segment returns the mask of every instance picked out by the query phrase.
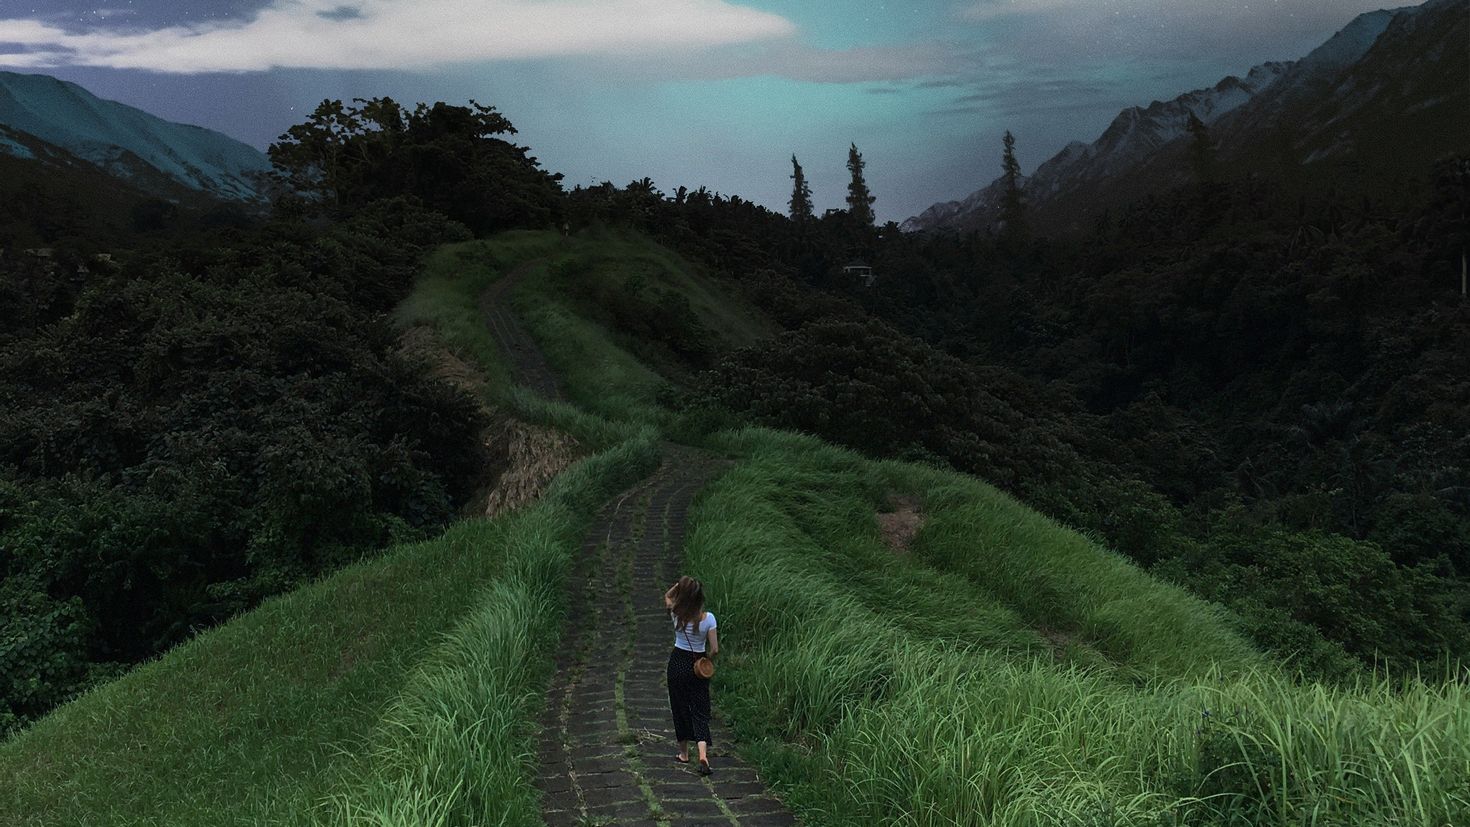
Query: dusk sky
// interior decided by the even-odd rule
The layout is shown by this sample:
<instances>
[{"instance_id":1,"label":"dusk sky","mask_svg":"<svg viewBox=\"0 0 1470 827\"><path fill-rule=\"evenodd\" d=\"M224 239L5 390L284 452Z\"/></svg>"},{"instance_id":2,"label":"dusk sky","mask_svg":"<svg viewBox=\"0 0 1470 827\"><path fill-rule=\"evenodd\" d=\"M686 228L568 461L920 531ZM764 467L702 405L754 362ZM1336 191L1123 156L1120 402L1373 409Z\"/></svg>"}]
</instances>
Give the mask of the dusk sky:
<instances>
[{"instance_id":1,"label":"dusk sky","mask_svg":"<svg viewBox=\"0 0 1470 827\"><path fill-rule=\"evenodd\" d=\"M1011 128L1026 172L1072 140L1093 141L1120 109L1208 85L1263 61L1297 59L1362 12L1385 6L1372 0L943 0L907 3L822 0L117 0L107 7L0 0L0 69L52 74L164 117L214 128L262 148L324 99L388 95L404 102L477 99L506 113L546 168L565 173L568 186L608 179L620 184L648 175L666 192L683 185L742 195L783 211L789 194L790 155L797 154L811 179L818 209L842 206L847 145L854 141L865 155L879 219L901 220L938 201L964 196L999 174L1000 133Z\"/></svg>"}]
</instances>

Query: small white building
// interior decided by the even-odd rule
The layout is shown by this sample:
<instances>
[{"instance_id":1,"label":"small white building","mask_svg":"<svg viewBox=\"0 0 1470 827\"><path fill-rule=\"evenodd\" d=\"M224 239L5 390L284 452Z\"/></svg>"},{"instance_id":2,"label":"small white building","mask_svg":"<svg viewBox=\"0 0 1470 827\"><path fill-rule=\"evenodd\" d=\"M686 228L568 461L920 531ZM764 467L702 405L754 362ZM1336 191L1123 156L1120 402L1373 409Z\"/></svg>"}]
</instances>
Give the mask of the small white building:
<instances>
[{"instance_id":1,"label":"small white building","mask_svg":"<svg viewBox=\"0 0 1470 827\"><path fill-rule=\"evenodd\" d=\"M871 266L858 260L854 260L843 267L843 272L845 276L856 279L861 280L865 287L872 287L875 279L875 275Z\"/></svg>"}]
</instances>

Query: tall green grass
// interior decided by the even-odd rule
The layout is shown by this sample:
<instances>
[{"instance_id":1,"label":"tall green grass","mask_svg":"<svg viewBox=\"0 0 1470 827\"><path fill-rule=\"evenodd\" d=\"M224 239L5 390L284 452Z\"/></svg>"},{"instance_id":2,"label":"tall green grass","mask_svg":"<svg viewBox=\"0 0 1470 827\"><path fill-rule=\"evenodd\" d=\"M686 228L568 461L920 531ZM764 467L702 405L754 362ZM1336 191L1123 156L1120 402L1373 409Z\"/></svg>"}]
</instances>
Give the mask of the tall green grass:
<instances>
[{"instance_id":1,"label":"tall green grass","mask_svg":"<svg viewBox=\"0 0 1470 827\"><path fill-rule=\"evenodd\" d=\"M475 603L477 592L500 573L503 559L494 546L504 526L476 522L459 524L432 541L397 548L264 604L62 707L0 746L0 823L14 825L250 823L274 808L305 807L313 799L322 769L357 748L420 657L432 647L444 628Z\"/></svg>"},{"instance_id":2,"label":"tall green grass","mask_svg":"<svg viewBox=\"0 0 1470 827\"><path fill-rule=\"evenodd\" d=\"M578 291L576 281L589 278L620 289L631 280L641 281L648 288L672 290L687 299L693 316L725 345L732 348L749 345L779 332L780 327L756 308L683 257L639 234L606 229L596 229L583 232L563 243L561 261L574 265L552 271L545 284L548 289L563 296L585 291ZM578 306L584 316L596 316L598 308Z\"/></svg>"},{"instance_id":3,"label":"tall green grass","mask_svg":"<svg viewBox=\"0 0 1470 827\"><path fill-rule=\"evenodd\" d=\"M375 825L379 827L437 827L441 825L539 825L538 802L529 781L535 776L530 723L543 701L544 685L566 613L562 585L591 513L619 486L646 475L659 462L653 432L646 433L559 476L545 500L521 516L508 538L504 573L418 670L383 719L364 758L345 772L316 815L316 823L327 825Z\"/></svg>"},{"instance_id":4,"label":"tall green grass","mask_svg":"<svg viewBox=\"0 0 1470 827\"><path fill-rule=\"evenodd\" d=\"M613 419L657 423L667 417L657 401L659 391L665 384L664 378L616 344L608 331L572 310L550 291L533 288L519 292L515 298L516 307L559 377L569 398L582 408Z\"/></svg>"},{"instance_id":5,"label":"tall green grass","mask_svg":"<svg viewBox=\"0 0 1470 827\"><path fill-rule=\"evenodd\" d=\"M451 347L486 374L491 403L517 405L510 374L493 336L485 327L479 303L481 293L510 270L529 264L532 268L508 298L558 374L570 400L585 414L626 422L668 424L671 415L658 403L670 366L647 361L658 353L597 321L605 314L592 297L622 290L635 280L648 289L673 291L685 298L695 319L728 348L749 344L776 332L775 323L677 255L641 236L598 229L569 238L547 232L512 232L491 239L447 245L430 256L412 294L394 313L398 326L429 325Z\"/></svg>"},{"instance_id":6,"label":"tall green grass","mask_svg":"<svg viewBox=\"0 0 1470 827\"><path fill-rule=\"evenodd\" d=\"M437 250L428 257L411 293L394 311L393 322L401 329L417 326L428 326L450 347L482 372L493 395L511 387L511 374L494 337L485 325L480 303L480 295L519 262L547 253L554 242L549 234L517 232L498 237L495 242L473 241L447 245Z\"/></svg>"},{"instance_id":7,"label":"tall green grass","mask_svg":"<svg viewBox=\"0 0 1470 827\"><path fill-rule=\"evenodd\" d=\"M639 235L594 229L570 238L553 237L553 251L538 257L542 263L518 288L511 299L562 380L569 397L581 407L607 417L666 425L671 417L659 403L659 395L669 379L686 369L661 350L613 328L599 297L616 297L636 282L645 290L674 292L686 300L693 320L709 333L711 346L729 348L747 345L776 332L777 326L749 303L676 254ZM514 253L498 252L504 259Z\"/></svg>"},{"instance_id":8,"label":"tall green grass","mask_svg":"<svg viewBox=\"0 0 1470 827\"><path fill-rule=\"evenodd\" d=\"M656 460L654 433L643 431L617 448L582 462L560 476L546 498L535 506L500 519L464 521L433 541L403 546L274 600L65 705L0 746L0 825L299 824L313 814L326 821L388 801L414 815L378 823L424 824L425 799L384 793L392 784L425 796L440 795L441 774L414 784L407 760L422 774L452 743L471 744L476 764L457 758L462 771L473 767L474 783L516 792L504 801L534 813L522 781L525 733L548 628L547 617L555 617L560 578L599 503L646 472ZM464 726L463 732L432 729L446 720ZM449 713L453 703L472 706Z\"/></svg>"},{"instance_id":9,"label":"tall green grass","mask_svg":"<svg viewBox=\"0 0 1470 827\"><path fill-rule=\"evenodd\" d=\"M716 700L811 824L992 825L1276 824L1281 825L1457 825L1470 823L1470 700L1463 684L1380 680L1344 690L1299 683L1270 667L1230 630L1222 615L1179 590L1143 576L1126 561L1021 508L989 487L959 475L890 463L873 463L804 438L747 430L726 440L752 458L718 481L696 508L688 564L706 583L722 622L724 658ZM930 520L908 555L882 546L874 514L890 491L919 496Z\"/></svg>"},{"instance_id":10,"label":"tall green grass","mask_svg":"<svg viewBox=\"0 0 1470 827\"><path fill-rule=\"evenodd\" d=\"M401 330L421 325L432 329L446 346L463 358L486 379L483 396L486 403L506 408L522 419L558 428L571 434L592 450L606 449L634 437L653 414L647 406L660 380L625 354L613 354L618 367L611 372L598 368L598 361L585 355L601 345L585 341L585 336L557 334L555 324L543 325L538 334L559 365L579 365L580 371L572 371L570 387L582 389L581 396L601 399L604 404L592 408L548 400L514 384L498 343L485 324L480 299L485 290L511 270L523 264L552 256L566 243L558 234L514 231L486 240L445 245L430 256L412 292L395 310L394 322ZM535 282L537 272L528 275Z\"/></svg>"}]
</instances>

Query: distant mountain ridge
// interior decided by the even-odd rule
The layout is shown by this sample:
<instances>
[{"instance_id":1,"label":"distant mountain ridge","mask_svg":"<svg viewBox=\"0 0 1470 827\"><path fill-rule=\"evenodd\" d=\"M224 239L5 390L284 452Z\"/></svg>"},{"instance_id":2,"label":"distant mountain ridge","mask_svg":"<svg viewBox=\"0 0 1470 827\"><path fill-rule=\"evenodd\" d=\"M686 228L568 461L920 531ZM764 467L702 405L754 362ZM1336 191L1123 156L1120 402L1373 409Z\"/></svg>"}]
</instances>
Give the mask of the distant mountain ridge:
<instances>
[{"instance_id":1,"label":"distant mountain ridge","mask_svg":"<svg viewBox=\"0 0 1470 827\"><path fill-rule=\"evenodd\" d=\"M1334 154L1317 133L1330 115L1312 116L1326 110L1363 111L1365 101L1385 85L1425 96L1436 80L1423 70L1408 72L1405 66L1377 65L1369 60L1382 44L1408 36L1418 41L1439 38L1464 25L1463 7L1457 16L1453 0L1431 0L1423 5L1364 13L1304 58L1291 62L1269 62L1252 68L1244 77L1229 76L1210 88L1191 91L1171 100L1123 110L1098 139L1089 145L1076 140L1040 166L1023 184L1036 223L1050 230L1077 230L1099 211L1183 181L1180 160L1191 112L1209 127L1228 171L1246 169L1289 128L1287 142L1298 163L1313 163ZM909 232L940 229L973 230L989 228L998 220L1003 181L999 179L961 200L940 203L901 224ZM1424 147L1426 154L1442 150L1443 139ZM1400 115L1389 106L1379 117L1396 119ZM1359 75L1355 86L1344 87L1340 79ZM1339 135L1338 152L1348 139Z\"/></svg>"},{"instance_id":2,"label":"distant mountain ridge","mask_svg":"<svg viewBox=\"0 0 1470 827\"><path fill-rule=\"evenodd\" d=\"M99 98L79 85L48 76L0 72L0 152L23 158L37 158L37 143L63 151L147 189L157 190L166 182L227 200L254 201L265 197L261 177L272 168L264 153L228 136L200 127L167 121L133 107ZM44 155L55 155L48 149L42 149Z\"/></svg>"},{"instance_id":3,"label":"distant mountain ridge","mask_svg":"<svg viewBox=\"0 0 1470 827\"><path fill-rule=\"evenodd\" d=\"M1255 66L1244 79L1230 75L1212 88L1192 91L1167 102L1154 101L1147 107L1132 107L1121 112L1093 144L1074 141L1039 167L1024 183L1028 196L1033 200L1058 195L1077 181L1105 177L1138 162L1157 149L1187 134L1188 116L1192 112L1208 126L1278 81L1293 64L1276 62ZM938 204L901 225L905 231L921 231L939 227L972 225L994 221L998 214L1005 182L1000 179L960 201Z\"/></svg>"}]
</instances>

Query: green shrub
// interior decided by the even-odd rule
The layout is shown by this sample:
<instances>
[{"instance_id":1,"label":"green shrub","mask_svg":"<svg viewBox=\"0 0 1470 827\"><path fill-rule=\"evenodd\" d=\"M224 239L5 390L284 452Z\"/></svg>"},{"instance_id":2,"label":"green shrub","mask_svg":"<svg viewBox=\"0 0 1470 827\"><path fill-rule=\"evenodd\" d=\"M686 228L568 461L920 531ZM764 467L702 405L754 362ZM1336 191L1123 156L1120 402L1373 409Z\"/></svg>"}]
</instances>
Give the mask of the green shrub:
<instances>
[{"instance_id":1,"label":"green shrub","mask_svg":"<svg viewBox=\"0 0 1470 827\"><path fill-rule=\"evenodd\" d=\"M0 506L0 577L16 579L74 614L78 623L60 626L87 639L64 650L100 668L143 660L266 598L396 540L416 537L451 520L479 483L481 414L476 403L404 356L381 314L407 292L426 246L464 237L466 230L404 200L375 204L338 224L314 227L279 220L214 246L131 254L83 279L43 278L0 262L2 292L33 297L22 328L0 338L0 473L11 492ZM92 669L78 666L27 673L51 684L14 699L0 693L0 705L38 714L37 698L63 699L84 688ZM53 610L32 602L7 602L0 621L33 637L57 622ZM57 282L73 295L55 296Z\"/></svg>"}]
</instances>

